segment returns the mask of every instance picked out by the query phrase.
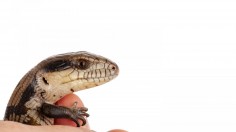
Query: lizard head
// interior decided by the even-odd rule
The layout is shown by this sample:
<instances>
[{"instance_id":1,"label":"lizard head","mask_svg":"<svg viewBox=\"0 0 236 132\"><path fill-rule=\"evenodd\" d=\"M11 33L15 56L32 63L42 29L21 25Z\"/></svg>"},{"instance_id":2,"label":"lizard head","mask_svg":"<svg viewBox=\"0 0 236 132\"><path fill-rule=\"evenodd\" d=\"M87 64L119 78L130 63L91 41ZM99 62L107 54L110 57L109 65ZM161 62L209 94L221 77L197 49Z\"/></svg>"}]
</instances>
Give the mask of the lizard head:
<instances>
[{"instance_id":1,"label":"lizard head","mask_svg":"<svg viewBox=\"0 0 236 132\"><path fill-rule=\"evenodd\" d=\"M89 88L103 84L113 79L118 75L119 71L117 64L108 59L104 57L83 51L79 51L81 52L76 52L61 54L54 56L50 57L38 64L39 69L41 69L36 75L38 87L46 91L44 97L48 100L53 100L54 102L58 100L62 97L68 94L81 90Z\"/></svg>"}]
</instances>

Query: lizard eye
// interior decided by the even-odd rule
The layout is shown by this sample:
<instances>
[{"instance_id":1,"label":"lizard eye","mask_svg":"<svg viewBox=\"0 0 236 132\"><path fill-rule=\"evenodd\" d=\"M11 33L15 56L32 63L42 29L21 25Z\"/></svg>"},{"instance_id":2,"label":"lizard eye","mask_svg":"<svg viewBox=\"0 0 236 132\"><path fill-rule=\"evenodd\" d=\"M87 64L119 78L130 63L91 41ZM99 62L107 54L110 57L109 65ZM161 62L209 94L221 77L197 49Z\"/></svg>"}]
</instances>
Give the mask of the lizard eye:
<instances>
[{"instance_id":1,"label":"lizard eye","mask_svg":"<svg viewBox=\"0 0 236 132\"><path fill-rule=\"evenodd\" d=\"M88 68L89 66L89 61L88 61L84 59L80 59L78 62L77 66L79 67L77 68L84 70Z\"/></svg>"}]
</instances>

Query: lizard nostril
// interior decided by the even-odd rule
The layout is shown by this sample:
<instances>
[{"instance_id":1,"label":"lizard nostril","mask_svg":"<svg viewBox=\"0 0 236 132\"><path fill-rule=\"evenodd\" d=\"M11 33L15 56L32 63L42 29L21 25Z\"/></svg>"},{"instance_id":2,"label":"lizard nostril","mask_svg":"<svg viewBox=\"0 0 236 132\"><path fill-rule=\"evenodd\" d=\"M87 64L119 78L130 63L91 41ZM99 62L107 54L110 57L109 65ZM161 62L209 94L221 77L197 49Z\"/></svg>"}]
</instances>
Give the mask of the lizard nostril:
<instances>
[{"instance_id":1,"label":"lizard nostril","mask_svg":"<svg viewBox=\"0 0 236 132\"><path fill-rule=\"evenodd\" d=\"M111 70L115 73L113 74L117 74L118 76L119 71L119 67L118 66L114 64L114 65L111 66Z\"/></svg>"},{"instance_id":2,"label":"lizard nostril","mask_svg":"<svg viewBox=\"0 0 236 132\"><path fill-rule=\"evenodd\" d=\"M114 66L112 66L112 70L116 70L116 67Z\"/></svg>"}]
</instances>

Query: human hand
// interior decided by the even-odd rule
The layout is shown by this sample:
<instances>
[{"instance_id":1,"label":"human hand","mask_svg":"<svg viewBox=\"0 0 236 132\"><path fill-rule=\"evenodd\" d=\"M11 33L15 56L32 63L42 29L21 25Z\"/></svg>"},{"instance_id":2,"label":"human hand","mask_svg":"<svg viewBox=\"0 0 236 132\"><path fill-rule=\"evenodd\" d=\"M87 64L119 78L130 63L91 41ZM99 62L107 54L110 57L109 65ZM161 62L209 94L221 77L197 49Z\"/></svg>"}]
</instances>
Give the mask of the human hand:
<instances>
[{"instance_id":1,"label":"human hand","mask_svg":"<svg viewBox=\"0 0 236 132\"><path fill-rule=\"evenodd\" d=\"M55 119L55 125L47 126L34 126L22 124L17 122L7 121L0 121L0 128L1 132L33 132L31 131L38 132L91 132L88 122L87 122L85 126L80 126L82 127L77 128L75 123L73 121L66 119ZM57 105L71 107L72 105L75 101L78 102L78 107L82 107L83 105L83 104L79 97L74 94L71 94L66 96L57 102ZM115 130L111 130L108 132L126 132L128 131L117 129L113 129ZM74 127L71 127L71 126L75 126Z\"/></svg>"}]
</instances>

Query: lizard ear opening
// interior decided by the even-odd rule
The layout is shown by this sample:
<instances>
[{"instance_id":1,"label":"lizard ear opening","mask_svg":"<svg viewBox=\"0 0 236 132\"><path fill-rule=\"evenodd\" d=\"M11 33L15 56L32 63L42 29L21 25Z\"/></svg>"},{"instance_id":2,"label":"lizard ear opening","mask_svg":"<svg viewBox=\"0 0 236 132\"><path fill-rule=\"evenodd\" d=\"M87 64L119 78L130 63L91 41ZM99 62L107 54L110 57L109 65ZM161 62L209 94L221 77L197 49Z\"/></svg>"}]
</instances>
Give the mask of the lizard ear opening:
<instances>
[{"instance_id":1,"label":"lizard ear opening","mask_svg":"<svg viewBox=\"0 0 236 132\"><path fill-rule=\"evenodd\" d=\"M48 85L49 85L49 84L45 77L42 78L42 79L45 84Z\"/></svg>"}]
</instances>

